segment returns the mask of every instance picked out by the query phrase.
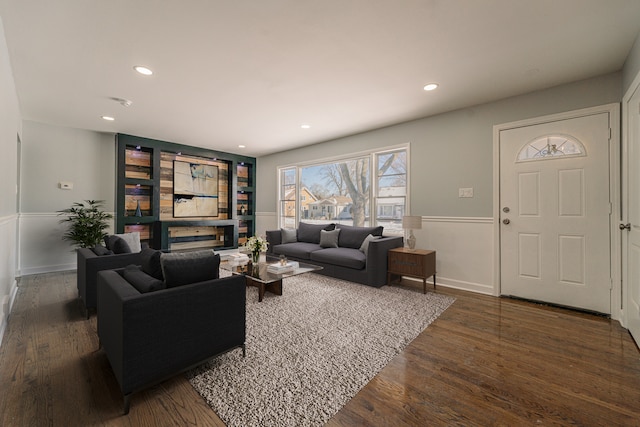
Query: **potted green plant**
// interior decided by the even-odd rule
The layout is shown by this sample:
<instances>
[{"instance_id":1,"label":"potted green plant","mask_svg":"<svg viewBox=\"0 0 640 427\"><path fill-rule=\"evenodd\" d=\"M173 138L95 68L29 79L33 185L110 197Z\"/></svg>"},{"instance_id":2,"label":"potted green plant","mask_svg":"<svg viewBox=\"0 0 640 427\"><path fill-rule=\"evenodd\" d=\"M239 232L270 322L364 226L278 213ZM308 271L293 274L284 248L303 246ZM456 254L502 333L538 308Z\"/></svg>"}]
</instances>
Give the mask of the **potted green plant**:
<instances>
[{"instance_id":1,"label":"potted green plant","mask_svg":"<svg viewBox=\"0 0 640 427\"><path fill-rule=\"evenodd\" d=\"M63 234L63 239L70 241L75 245L82 248L92 247L100 243L107 234L105 231L109 226L109 220L113 218L112 214L103 211L104 200L86 200L83 202L74 202L70 208L58 211L58 215L66 215L65 219L60 220L60 223L69 223L68 230Z\"/></svg>"}]
</instances>

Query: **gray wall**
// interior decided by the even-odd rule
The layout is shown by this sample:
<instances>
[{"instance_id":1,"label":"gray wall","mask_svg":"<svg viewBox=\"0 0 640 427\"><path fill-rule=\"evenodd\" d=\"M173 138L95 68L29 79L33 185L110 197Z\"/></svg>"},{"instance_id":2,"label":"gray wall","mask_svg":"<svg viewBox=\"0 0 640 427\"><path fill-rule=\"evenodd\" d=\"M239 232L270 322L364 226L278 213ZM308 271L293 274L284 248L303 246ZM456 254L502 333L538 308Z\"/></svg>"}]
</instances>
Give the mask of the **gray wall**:
<instances>
[{"instance_id":1,"label":"gray wall","mask_svg":"<svg viewBox=\"0 0 640 427\"><path fill-rule=\"evenodd\" d=\"M426 216L471 217L492 217L493 196L493 125L610 103L621 102L621 73L614 73L588 80L576 82L499 101L434 116L302 148L283 152L259 158L257 172L257 212L276 212L277 200L277 166L285 165L410 142L411 146L411 214ZM458 198L459 187L474 187L474 198Z\"/></svg>"},{"instance_id":2,"label":"gray wall","mask_svg":"<svg viewBox=\"0 0 640 427\"><path fill-rule=\"evenodd\" d=\"M67 226L59 224L60 217L56 211L70 207L72 203L90 199L105 201L105 210L114 211L116 154L114 135L51 125L30 121L23 121L21 189L19 271L23 275L54 271L68 270L76 268L76 255L73 246L61 238ZM65 190L58 188L61 181L73 182L73 190Z\"/></svg>"},{"instance_id":3,"label":"gray wall","mask_svg":"<svg viewBox=\"0 0 640 427\"><path fill-rule=\"evenodd\" d=\"M0 179L0 217L15 214L17 210L16 205L17 165L17 136L20 132L20 117L18 101L9 58L9 54L4 35L4 27L0 19L0 147L2 151L0 158L0 171L2 171L2 179Z\"/></svg>"},{"instance_id":4,"label":"gray wall","mask_svg":"<svg viewBox=\"0 0 640 427\"><path fill-rule=\"evenodd\" d=\"M12 73L2 20L0 18L0 149L2 153L0 157L0 171L1 175L0 184L0 344L5 331L11 306L17 292L16 277L17 262L16 249L18 223L17 214L17 201L16 190L18 182L17 172L18 136L21 132L19 105Z\"/></svg>"},{"instance_id":5,"label":"gray wall","mask_svg":"<svg viewBox=\"0 0 640 427\"><path fill-rule=\"evenodd\" d=\"M622 93L625 94L628 89L638 73L640 72L640 32L636 38L634 43L625 62L622 72Z\"/></svg>"},{"instance_id":6,"label":"gray wall","mask_svg":"<svg viewBox=\"0 0 640 427\"><path fill-rule=\"evenodd\" d=\"M21 213L32 213L54 212L68 207L74 202L89 199L105 200L107 210L114 211L115 189L115 136L111 134L49 125L31 121L24 121L23 125ZM73 182L73 190L63 190L58 187L60 181Z\"/></svg>"}]
</instances>

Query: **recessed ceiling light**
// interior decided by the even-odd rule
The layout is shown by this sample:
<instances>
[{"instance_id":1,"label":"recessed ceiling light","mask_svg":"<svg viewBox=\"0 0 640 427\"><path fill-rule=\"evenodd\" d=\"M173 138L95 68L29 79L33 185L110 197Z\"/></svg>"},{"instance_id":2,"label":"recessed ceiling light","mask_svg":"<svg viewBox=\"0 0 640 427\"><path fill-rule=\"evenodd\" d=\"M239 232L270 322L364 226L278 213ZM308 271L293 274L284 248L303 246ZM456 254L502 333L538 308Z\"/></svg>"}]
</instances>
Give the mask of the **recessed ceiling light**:
<instances>
[{"instance_id":1,"label":"recessed ceiling light","mask_svg":"<svg viewBox=\"0 0 640 427\"><path fill-rule=\"evenodd\" d=\"M108 116L101 116L101 118L107 121L114 121L115 119L114 117Z\"/></svg>"},{"instance_id":2,"label":"recessed ceiling light","mask_svg":"<svg viewBox=\"0 0 640 427\"><path fill-rule=\"evenodd\" d=\"M303 129L310 129L311 127L311 125L307 124L302 124L301 127Z\"/></svg>"},{"instance_id":3,"label":"recessed ceiling light","mask_svg":"<svg viewBox=\"0 0 640 427\"><path fill-rule=\"evenodd\" d=\"M238 148L246 148L246 146L244 145L238 145Z\"/></svg>"},{"instance_id":4,"label":"recessed ceiling light","mask_svg":"<svg viewBox=\"0 0 640 427\"><path fill-rule=\"evenodd\" d=\"M134 70L137 72L146 76L149 76L153 74L153 71L150 69L144 66L134 66Z\"/></svg>"},{"instance_id":5,"label":"recessed ceiling light","mask_svg":"<svg viewBox=\"0 0 640 427\"><path fill-rule=\"evenodd\" d=\"M431 91L437 89L439 85L435 83L430 83L426 85L425 85L423 89L426 91Z\"/></svg>"}]
</instances>

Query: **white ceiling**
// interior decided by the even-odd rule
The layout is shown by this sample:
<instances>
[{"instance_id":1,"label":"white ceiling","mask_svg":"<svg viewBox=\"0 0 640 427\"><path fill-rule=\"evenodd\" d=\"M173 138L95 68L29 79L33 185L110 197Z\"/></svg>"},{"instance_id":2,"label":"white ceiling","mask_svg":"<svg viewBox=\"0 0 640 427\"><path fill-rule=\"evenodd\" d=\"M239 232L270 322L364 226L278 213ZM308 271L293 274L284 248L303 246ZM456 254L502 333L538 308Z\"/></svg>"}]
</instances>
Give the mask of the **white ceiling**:
<instances>
[{"instance_id":1,"label":"white ceiling","mask_svg":"<svg viewBox=\"0 0 640 427\"><path fill-rule=\"evenodd\" d=\"M0 13L4 26L23 119L83 129L124 133L255 156L276 152L620 70L640 28L640 0L153 0L0 0ZM156 73L148 78L133 72L133 65L148 65ZM428 82L439 82L440 88L430 93L421 89ZM122 107L113 97L132 100L131 107ZM102 114L116 117L114 123L101 120ZM299 128L304 122L313 126L306 130Z\"/></svg>"}]
</instances>

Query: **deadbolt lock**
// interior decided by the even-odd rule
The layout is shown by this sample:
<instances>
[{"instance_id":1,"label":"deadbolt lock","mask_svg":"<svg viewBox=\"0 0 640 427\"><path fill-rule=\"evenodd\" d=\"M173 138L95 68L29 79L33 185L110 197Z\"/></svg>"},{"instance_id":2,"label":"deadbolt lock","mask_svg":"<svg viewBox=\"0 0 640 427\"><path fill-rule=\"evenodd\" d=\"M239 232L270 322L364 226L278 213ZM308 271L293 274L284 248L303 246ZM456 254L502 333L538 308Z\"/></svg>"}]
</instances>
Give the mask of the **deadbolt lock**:
<instances>
[{"instance_id":1,"label":"deadbolt lock","mask_svg":"<svg viewBox=\"0 0 640 427\"><path fill-rule=\"evenodd\" d=\"M508 207L504 207L503 210L503 212L507 213L510 212L510 208Z\"/></svg>"}]
</instances>

